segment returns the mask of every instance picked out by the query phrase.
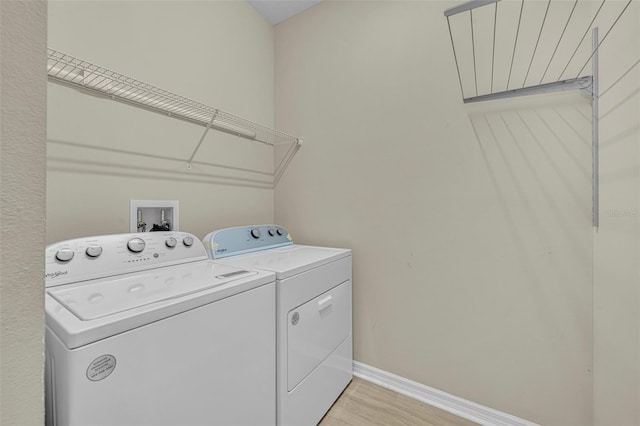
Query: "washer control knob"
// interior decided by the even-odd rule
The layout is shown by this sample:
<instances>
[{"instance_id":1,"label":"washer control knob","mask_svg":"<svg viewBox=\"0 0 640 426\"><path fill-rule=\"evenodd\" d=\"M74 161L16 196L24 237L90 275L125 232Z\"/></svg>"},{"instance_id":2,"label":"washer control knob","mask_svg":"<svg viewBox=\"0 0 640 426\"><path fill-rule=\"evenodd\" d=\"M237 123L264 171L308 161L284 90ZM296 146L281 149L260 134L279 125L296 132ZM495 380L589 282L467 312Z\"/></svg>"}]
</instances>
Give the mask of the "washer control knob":
<instances>
[{"instance_id":1,"label":"washer control knob","mask_svg":"<svg viewBox=\"0 0 640 426\"><path fill-rule=\"evenodd\" d=\"M99 257L102 253L102 247L97 245L91 245L86 248L86 254L90 257L95 258Z\"/></svg>"},{"instance_id":2,"label":"washer control knob","mask_svg":"<svg viewBox=\"0 0 640 426\"><path fill-rule=\"evenodd\" d=\"M170 237L165 241L165 245L170 248L174 248L176 246L177 242L177 241L174 237Z\"/></svg>"},{"instance_id":3,"label":"washer control knob","mask_svg":"<svg viewBox=\"0 0 640 426\"><path fill-rule=\"evenodd\" d=\"M251 236L255 239L256 239L260 238L261 234L259 228L255 228L251 229Z\"/></svg>"},{"instance_id":4,"label":"washer control knob","mask_svg":"<svg viewBox=\"0 0 640 426\"><path fill-rule=\"evenodd\" d=\"M192 246L194 241L192 237L191 237L188 236L183 239L183 244L188 247L190 247Z\"/></svg>"},{"instance_id":5,"label":"washer control knob","mask_svg":"<svg viewBox=\"0 0 640 426\"><path fill-rule=\"evenodd\" d=\"M284 235L283 234L283 233L282 229L278 228L277 230L277 234L280 236Z\"/></svg>"},{"instance_id":6,"label":"washer control knob","mask_svg":"<svg viewBox=\"0 0 640 426\"><path fill-rule=\"evenodd\" d=\"M61 249L56 252L55 257L58 260L62 262L66 262L71 260L74 256L74 252L72 250L68 249Z\"/></svg>"},{"instance_id":7,"label":"washer control knob","mask_svg":"<svg viewBox=\"0 0 640 426\"><path fill-rule=\"evenodd\" d=\"M143 251L145 247L145 243L143 239L139 238L133 238L127 242L127 247L131 252L135 253L139 253Z\"/></svg>"},{"instance_id":8,"label":"washer control knob","mask_svg":"<svg viewBox=\"0 0 640 426\"><path fill-rule=\"evenodd\" d=\"M268 231L269 235L273 237L274 236L276 235L276 231L272 228L271 227Z\"/></svg>"}]
</instances>

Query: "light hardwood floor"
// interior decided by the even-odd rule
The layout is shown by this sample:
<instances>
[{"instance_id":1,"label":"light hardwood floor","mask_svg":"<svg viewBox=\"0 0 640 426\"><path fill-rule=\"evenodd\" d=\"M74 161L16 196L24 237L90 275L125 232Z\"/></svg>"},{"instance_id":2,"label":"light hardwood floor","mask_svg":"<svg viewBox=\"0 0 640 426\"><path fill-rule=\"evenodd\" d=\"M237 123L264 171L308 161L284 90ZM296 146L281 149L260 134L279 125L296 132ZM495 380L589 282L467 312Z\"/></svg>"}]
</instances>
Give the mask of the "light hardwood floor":
<instances>
[{"instance_id":1,"label":"light hardwood floor","mask_svg":"<svg viewBox=\"0 0 640 426\"><path fill-rule=\"evenodd\" d=\"M416 400L361 379L354 377L352 381L321 421L318 426L469 426L477 424Z\"/></svg>"}]
</instances>

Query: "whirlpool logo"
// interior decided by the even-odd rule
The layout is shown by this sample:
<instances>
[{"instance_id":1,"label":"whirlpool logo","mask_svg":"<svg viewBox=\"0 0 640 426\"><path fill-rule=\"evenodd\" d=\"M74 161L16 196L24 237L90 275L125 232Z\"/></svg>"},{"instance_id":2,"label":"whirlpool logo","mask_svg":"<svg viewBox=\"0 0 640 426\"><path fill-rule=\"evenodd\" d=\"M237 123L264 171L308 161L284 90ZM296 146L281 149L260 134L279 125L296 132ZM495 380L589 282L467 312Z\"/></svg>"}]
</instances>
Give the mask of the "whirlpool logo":
<instances>
[{"instance_id":1,"label":"whirlpool logo","mask_svg":"<svg viewBox=\"0 0 640 426\"><path fill-rule=\"evenodd\" d=\"M63 271L61 271L49 272L45 274L45 278L54 279L60 276L69 274L67 270Z\"/></svg>"}]
</instances>

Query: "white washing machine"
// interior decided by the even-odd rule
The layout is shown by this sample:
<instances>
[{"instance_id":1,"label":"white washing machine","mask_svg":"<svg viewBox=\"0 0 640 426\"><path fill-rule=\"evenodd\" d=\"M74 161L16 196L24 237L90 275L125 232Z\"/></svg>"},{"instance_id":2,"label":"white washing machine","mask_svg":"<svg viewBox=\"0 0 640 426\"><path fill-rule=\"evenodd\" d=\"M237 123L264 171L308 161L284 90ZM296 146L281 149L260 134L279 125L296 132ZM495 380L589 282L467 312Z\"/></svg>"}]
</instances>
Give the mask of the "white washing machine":
<instances>
[{"instance_id":1,"label":"white washing machine","mask_svg":"<svg viewBox=\"0 0 640 426\"><path fill-rule=\"evenodd\" d=\"M48 426L137 425L275 425L275 275L269 272L244 270L210 261L202 242L191 234L180 232L154 232L149 233L110 235L76 239L53 244L46 248L46 422Z\"/></svg>"},{"instance_id":2,"label":"white washing machine","mask_svg":"<svg viewBox=\"0 0 640 426\"><path fill-rule=\"evenodd\" d=\"M277 424L294 426L313 425L317 424L352 379L352 250L298 245L294 244L290 235L284 228L274 225L261 225L222 229L208 234L203 240L210 256L218 262L240 268L272 271L276 273L277 327Z\"/></svg>"}]
</instances>

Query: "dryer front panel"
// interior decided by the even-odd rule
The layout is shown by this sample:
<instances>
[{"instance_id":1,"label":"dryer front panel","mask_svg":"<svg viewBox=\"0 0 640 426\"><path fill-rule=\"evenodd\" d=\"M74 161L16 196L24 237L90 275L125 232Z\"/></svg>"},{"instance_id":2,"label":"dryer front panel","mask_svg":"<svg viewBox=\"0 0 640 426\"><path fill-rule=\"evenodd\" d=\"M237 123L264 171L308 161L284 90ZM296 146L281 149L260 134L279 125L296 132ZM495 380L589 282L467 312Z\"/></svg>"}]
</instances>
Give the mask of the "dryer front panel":
<instances>
[{"instance_id":1,"label":"dryer front panel","mask_svg":"<svg viewBox=\"0 0 640 426\"><path fill-rule=\"evenodd\" d=\"M296 386L318 366L343 342L351 335L351 281L347 280L341 284L297 307L288 311L287 342L287 383L288 391L292 391Z\"/></svg>"}]
</instances>

